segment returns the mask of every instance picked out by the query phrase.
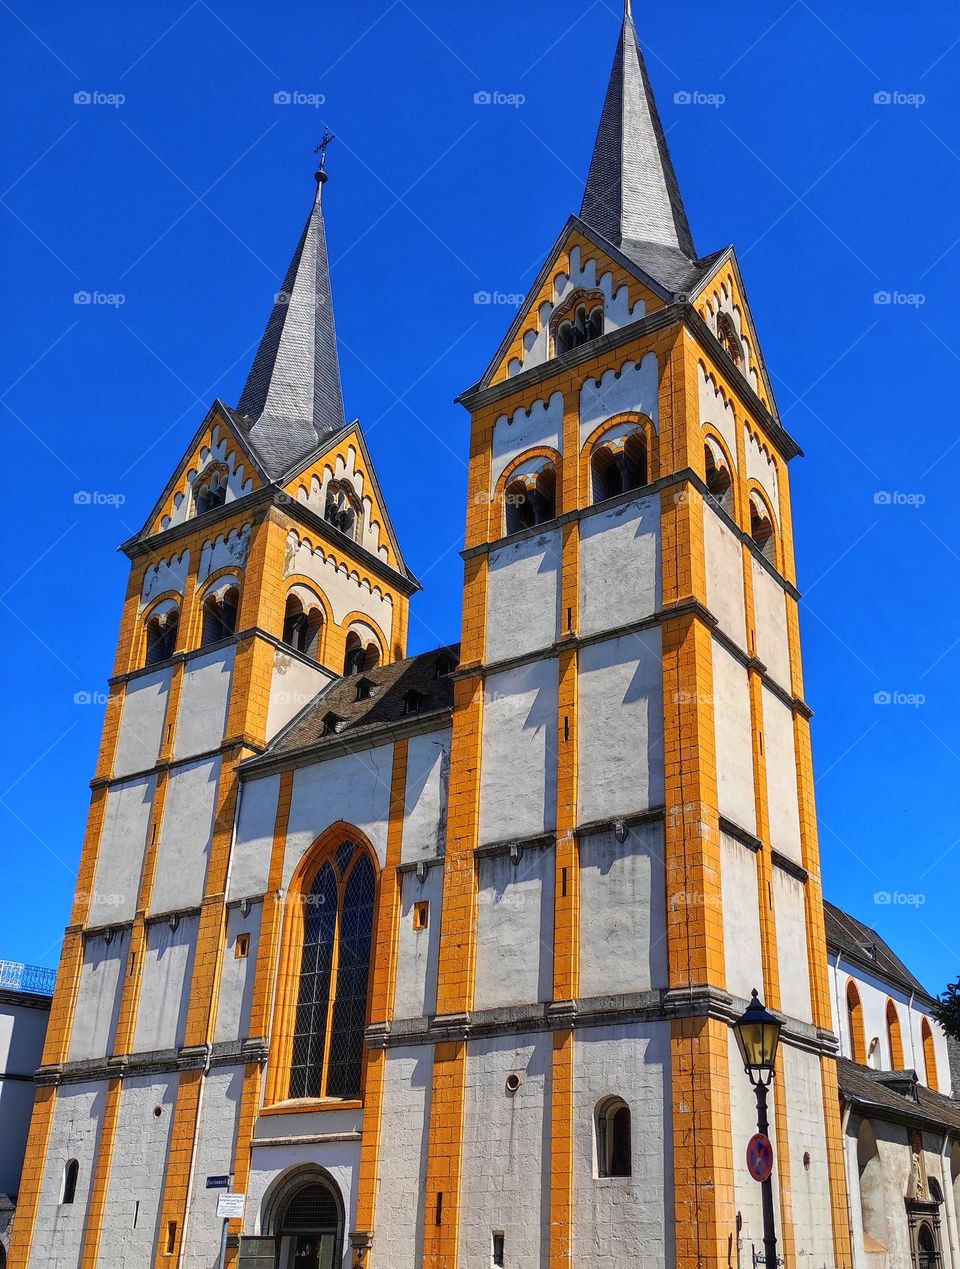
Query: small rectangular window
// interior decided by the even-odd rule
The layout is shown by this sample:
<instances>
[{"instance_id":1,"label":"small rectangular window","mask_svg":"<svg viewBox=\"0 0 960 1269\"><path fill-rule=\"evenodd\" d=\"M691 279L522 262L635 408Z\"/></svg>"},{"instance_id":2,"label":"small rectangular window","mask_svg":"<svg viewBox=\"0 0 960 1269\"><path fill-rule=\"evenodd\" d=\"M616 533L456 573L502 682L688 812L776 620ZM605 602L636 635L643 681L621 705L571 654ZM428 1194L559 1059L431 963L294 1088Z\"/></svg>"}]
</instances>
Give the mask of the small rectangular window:
<instances>
[{"instance_id":1,"label":"small rectangular window","mask_svg":"<svg viewBox=\"0 0 960 1269\"><path fill-rule=\"evenodd\" d=\"M235 959L241 959L248 957L250 944L250 937L249 933L238 934L235 943Z\"/></svg>"},{"instance_id":2,"label":"small rectangular window","mask_svg":"<svg viewBox=\"0 0 960 1269\"><path fill-rule=\"evenodd\" d=\"M429 901L421 901L415 903L413 911L413 930L424 930L428 927L429 915Z\"/></svg>"},{"instance_id":3,"label":"small rectangular window","mask_svg":"<svg viewBox=\"0 0 960 1269\"><path fill-rule=\"evenodd\" d=\"M505 1240L503 1232L494 1232L492 1235L492 1264L496 1267L501 1267L505 1266L504 1249Z\"/></svg>"},{"instance_id":4,"label":"small rectangular window","mask_svg":"<svg viewBox=\"0 0 960 1269\"><path fill-rule=\"evenodd\" d=\"M177 1221L171 1220L167 1222L165 1248L165 1254L172 1255L175 1249L177 1234Z\"/></svg>"}]
</instances>

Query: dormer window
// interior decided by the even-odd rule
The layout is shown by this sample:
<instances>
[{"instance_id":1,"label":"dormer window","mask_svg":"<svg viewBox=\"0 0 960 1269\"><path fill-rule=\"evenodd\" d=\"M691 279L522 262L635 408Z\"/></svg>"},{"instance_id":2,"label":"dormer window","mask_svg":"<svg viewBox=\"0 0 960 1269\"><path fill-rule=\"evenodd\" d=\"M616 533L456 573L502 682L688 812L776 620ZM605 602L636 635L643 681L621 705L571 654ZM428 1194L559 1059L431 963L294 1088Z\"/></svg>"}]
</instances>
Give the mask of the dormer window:
<instances>
[{"instance_id":1,"label":"dormer window","mask_svg":"<svg viewBox=\"0 0 960 1269\"><path fill-rule=\"evenodd\" d=\"M224 505L227 492L227 470L217 467L197 479L194 485L194 502L196 515L200 515Z\"/></svg>"},{"instance_id":2,"label":"dormer window","mask_svg":"<svg viewBox=\"0 0 960 1269\"><path fill-rule=\"evenodd\" d=\"M552 324L555 355L559 356L604 334L604 298L602 292L592 292L578 291L555 314Z\"/></svg>"},{"instance_id":3,"label":"dormer window","mask_svg":"<svg viewBox=\"0 0 960 1269\"><path fill-rule=\"evenodd\" d=\"M419 713L424 707L426 703L426 697L421 693L413 689L404 694L403 700L403 714L408 715Z\"/></svg>"},{"instance_id":4,"label":"dormer window","mask_svg":"<svg viewBox=\"0 0 960 1269\"><path fill-rule=\"evenodd\" d=\"M362 522L362 504L350 480L344 480L332 481L328 484L324 509L324 519L333 526L352 540L359 541L361 536Z\"/></svg>"},{"instance_id":5,"label":"dormer window","mask_svg":"<svg viewBox=\"0 0 960 1269\"><path fill-rule=\"evenodd\" d=\"M457 662L454 657L448 654L441 654L437 659L435 666L435 678L439 679L451 675L457 667Z\"/></svg>"},{"instance_id":6,"label":"dormer window","mask_svg":"<svg viewBox=\"0 0 960 1269\"><path fill-rule=\"evenodd\" d=\"M322 722L321 735L325 737L339 734L345 723L345 719L331 711L323 717Z\"/></svg>"},{"instance_id":7,"label":"dormer window","mask_svg":"<svg viewBox=\"0 0 960 1269\"><path fill-rule=\"evenodd\" d=\"M372 680L366 677L361 677L357 683L355 699L359 701L367 700L372 696L375 686Z\"/></svg>"}]
</instances>

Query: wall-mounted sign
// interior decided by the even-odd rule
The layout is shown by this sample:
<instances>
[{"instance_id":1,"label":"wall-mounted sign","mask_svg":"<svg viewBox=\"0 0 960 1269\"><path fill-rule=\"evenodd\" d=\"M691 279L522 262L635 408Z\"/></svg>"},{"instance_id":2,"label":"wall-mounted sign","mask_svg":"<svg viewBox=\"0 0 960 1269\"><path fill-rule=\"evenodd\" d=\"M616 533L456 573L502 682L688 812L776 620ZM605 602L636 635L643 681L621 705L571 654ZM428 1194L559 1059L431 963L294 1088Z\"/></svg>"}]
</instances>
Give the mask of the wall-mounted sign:
<instances>
[{"instance_id":1,"label":"wall-mounted sign","mask_svg":"<svg viewBox=\"0 0 960 1269\"><path fill-rule=\"evenodd\" d=\"M228 1192L221 1192L218 1197L217 1216L221 1219L243 1219L245 1206L245 1194Z\"/></svg>"},{"instance_id":2,"label":"wall-mounted sign","mask_svg":"<svg viewBox=\"0 0 960 1269\"><path fill-rule=\"evenodd\" d=\"M228 1190L230 1187L230 1177L228 1173L223 1175L211 1175L206 1177L206 1189L219 1189Z\"/></svg>"}]
</instances>

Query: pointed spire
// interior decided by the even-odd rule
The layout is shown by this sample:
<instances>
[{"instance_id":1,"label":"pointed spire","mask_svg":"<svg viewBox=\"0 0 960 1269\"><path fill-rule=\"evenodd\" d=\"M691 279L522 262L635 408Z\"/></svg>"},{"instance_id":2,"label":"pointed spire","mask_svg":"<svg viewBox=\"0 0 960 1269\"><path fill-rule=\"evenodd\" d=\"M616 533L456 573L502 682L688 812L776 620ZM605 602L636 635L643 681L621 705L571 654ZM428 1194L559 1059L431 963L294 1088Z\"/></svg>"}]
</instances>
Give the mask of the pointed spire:
<instances>
[{"instance_id":1,"label":"pointed spire","mask_svg":"<svg viewBox=\"0 0 960 1269\"><path fill-rule=\"evenodd\" d=\"M246 417L250 437L271 474L279 474L311 450L320 440L342 429L345 422L321 195L327 176L322 164L315 174L317 185L314 203L267 324L238 404L238 413Z\"/></svg>"},{"instance_id":2,"label":"pointed spire","mask_svg":"<svg viewBox=\"0 0 960 1269\"><path fill-rule=\"evenodd\" d=\"M631 0L625 0L623 23L601 117L580 214L583 221L617 247L630 242L651 242L695 258L694 246L683 203L633 21Z\"/></svg>"}]
</instances>

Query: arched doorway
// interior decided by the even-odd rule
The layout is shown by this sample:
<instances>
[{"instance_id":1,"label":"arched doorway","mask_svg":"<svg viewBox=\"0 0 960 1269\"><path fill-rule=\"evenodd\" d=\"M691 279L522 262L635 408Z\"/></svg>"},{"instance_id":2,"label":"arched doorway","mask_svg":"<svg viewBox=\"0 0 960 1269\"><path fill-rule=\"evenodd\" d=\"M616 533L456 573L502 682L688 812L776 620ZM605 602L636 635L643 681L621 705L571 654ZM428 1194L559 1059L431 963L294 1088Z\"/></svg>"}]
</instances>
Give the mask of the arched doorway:
<instances>
[{"instance_id":1,"label":"arched doorway","mask_svg":"<svg viewBox=\"0 0 960 1269\"><path fill-rule=\"evenodd\" d=\"M335 1269L340 1265L343 1252L344 1226L343 1203L339 1188L331 1175L318 1165L292 1170L276 1184L264 1205L263 1232L275 1238L277 1269Z\"/></svg>"},{"instance_id":2,"label":"arched doorway","mask_svg":"<svg viewBox=\"0 0 960 1269\"><path fill-rule=\"evenodd\" d=\"M940 1263L940 1257L937 1245L937 1240L931 1227L927 1222L920 1225L917 1239L918 1247L918 1269L937 1269Z\"/></svg>"}]
</instances>

